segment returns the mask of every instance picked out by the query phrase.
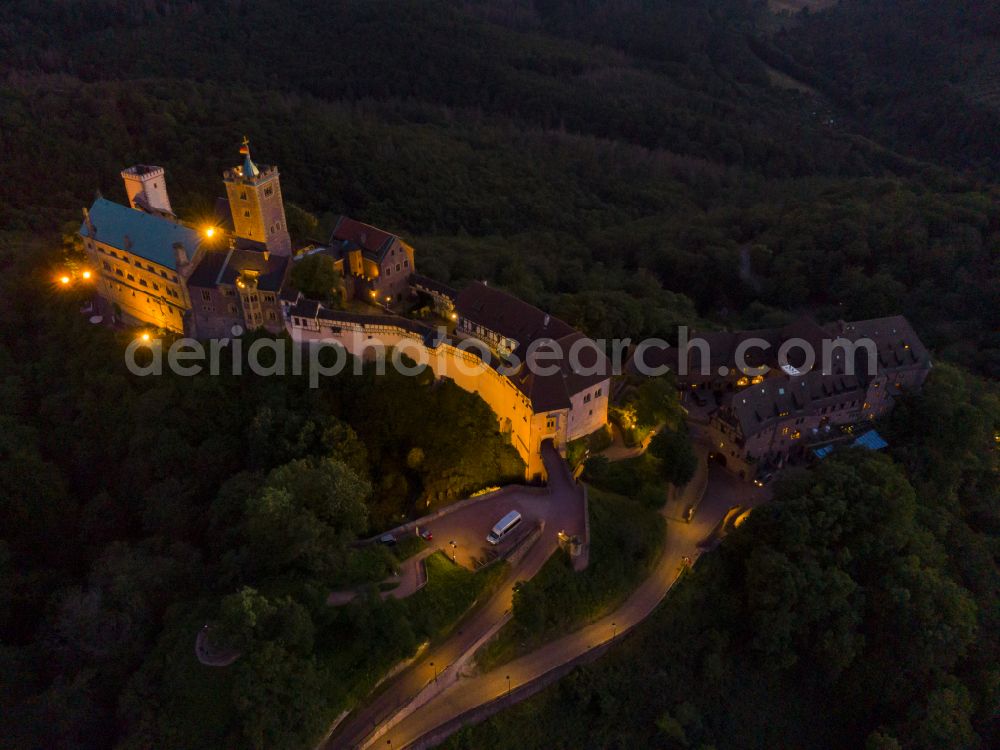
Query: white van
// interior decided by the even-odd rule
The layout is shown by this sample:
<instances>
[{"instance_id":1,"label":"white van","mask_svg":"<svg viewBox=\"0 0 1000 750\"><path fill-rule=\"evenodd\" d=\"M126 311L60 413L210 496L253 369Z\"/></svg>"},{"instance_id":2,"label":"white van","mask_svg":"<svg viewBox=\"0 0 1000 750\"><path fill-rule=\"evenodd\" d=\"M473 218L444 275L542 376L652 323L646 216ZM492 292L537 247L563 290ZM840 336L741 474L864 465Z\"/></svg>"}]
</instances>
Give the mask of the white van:
<instances>
[{"instance_id":1,"label":"white van","mask_svg":"<svg viewBox=\"0 0 1000 750\"><path fill-rule=\"evenodd\" d=\"M499 520L487 536L487 541L493 545L497 544L522 521L522 516L518 511L512 510Z\"/></svg>"}]
</instances>

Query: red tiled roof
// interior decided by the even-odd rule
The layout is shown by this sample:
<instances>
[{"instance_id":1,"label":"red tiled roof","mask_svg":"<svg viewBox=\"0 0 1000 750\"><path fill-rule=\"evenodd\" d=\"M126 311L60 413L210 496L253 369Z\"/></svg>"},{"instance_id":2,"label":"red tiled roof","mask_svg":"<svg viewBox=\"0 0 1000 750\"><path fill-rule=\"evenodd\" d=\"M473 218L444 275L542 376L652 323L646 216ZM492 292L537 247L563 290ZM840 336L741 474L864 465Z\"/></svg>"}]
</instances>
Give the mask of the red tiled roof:
<instances>
[{"instance_id":1,"label":"red tiled roof","mask_svg":"<svg viewBox=\"0 0 1000 750\"><path fill-rule=\"evenodd\" d=\"M336 224L332 234L332 239L342 241L351 242L372 253L377 253L386 246L389 241L396 240L395 236L383 230L342 215Z\"/></svg>"}]
</instances>

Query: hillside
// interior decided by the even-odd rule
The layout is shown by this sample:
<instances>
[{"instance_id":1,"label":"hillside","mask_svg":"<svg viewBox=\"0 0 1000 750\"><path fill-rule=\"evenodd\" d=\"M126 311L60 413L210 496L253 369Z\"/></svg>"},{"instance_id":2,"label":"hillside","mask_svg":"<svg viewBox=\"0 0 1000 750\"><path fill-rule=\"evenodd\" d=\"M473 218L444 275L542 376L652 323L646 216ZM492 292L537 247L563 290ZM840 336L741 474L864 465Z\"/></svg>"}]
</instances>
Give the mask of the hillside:
<instances>
[{"instance_id":1,"label":"hillside","mask_svg":"<svg viewBox=\"0 0 1000 750\"><path fill-rule=\"evenodd\" d=\"M261 162L279 165L290 230L296 238L325 240L340 213L398 232L416 248L417 270L453 285L480 278L541 306L594 337L674 337L678 326L749 328L780 325L805 312L823 322L904 313L934 354L931 390L883 427L894 443L891 459L844 461L780 490L779 501L680 588L675 601L618 653L504 717L453 740L451 747L763 747L978 748L997 738L996 436L1000 429L993 379L1000 377L1000 191L997 8L985 2L685 0L11 0L0 6L0 375L0 745L17 748L312 747L335 715L444 624L392 600L330 612L323 602L332 585L375 586L400 562L389 553L359 554L349 543L442 498L449 500L518 475L519 466L484 402L454 388L360 378L315 391L300 383L129 379L118 358L125 340L80 318L80 299L56 294L51 275L94 192L124 201L119 170L139 162L164 165L174 208L191 221L208 217L245 134ZM212 682L192 662L191 631L224 609L258 623L237 635L260 648L234 675ZM313 491L289 480L299 470L314 478ZM343 507L329 507L330 487L346 497Z\"/></svg>"}]
</instances>

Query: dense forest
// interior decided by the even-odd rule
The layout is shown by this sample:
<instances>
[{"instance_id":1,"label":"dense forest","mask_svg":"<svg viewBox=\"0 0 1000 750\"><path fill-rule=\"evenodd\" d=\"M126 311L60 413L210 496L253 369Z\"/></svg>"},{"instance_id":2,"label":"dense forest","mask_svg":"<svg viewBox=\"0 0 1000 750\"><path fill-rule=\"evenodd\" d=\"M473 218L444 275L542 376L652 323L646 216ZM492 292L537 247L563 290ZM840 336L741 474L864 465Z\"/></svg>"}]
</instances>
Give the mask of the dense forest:
<instances>
[{"instance_id":1,"label":"dense forest","mask_svg":"<svg viewBox=\"0 0 1000 750\"><path fill-rule=\"evenodd\" d=\"M610 657L504 717L453 741L455 747L964 747L996 745L997 664L997 396L983 380L1000 376L1000 190L997 7L983 1L845 0L821 12L774 15L761 0L335 0L11 0L0 6L0 423L0 745L21 748L310 747L331 719L490 581L442 581L422 607L368 597L336 611L322 604L330 586L376 581L398 561L389 553L357 554L349 542L425 508L519 475L519 459L495 431L493 415L476 397L419 379L344 378L315 391L292 378L133 378L121 366L124 341L78 317L80 299L50 287L63 243L96 191L124 200L119 171L133 162L163 164L175 210L193 220L208 216L244 133L258 160L280 166L290 228L297 239L324 239L340 212L398 232L416 247L418 270L450 283L487 278L600 337L672 336L678 324L737 327L778 324L804 312L823 321L905 313L940 363L926 392L883 426L894 444L891 460L850 455L780 485L778 499L699 565L656 618ZM246 657L214 683L192 665L192 634L219 617Z\"/></svg>"}]
</instances>

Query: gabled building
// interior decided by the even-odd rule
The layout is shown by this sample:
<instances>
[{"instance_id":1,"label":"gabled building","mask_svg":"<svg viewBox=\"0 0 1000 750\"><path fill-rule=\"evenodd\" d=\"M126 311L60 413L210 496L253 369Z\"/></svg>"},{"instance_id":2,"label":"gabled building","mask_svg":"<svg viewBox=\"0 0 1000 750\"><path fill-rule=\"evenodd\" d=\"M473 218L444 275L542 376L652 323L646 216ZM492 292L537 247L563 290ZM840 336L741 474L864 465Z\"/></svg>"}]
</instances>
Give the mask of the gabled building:
<instances>
[{"instance_id":1,"label":"gabled building","mask_svg":"<svg viewBox=\"0 0 1000 750\"><path fill-rule=\"evenodd\" d=\"M455 303L457 316L456 335L482 340L501 360L517 365L507 376L530 405L532 411L529 450L538 451L543 440L550 439L561 449L568 442L588 435L606 425L611 372L611 363L595 343L563 321L507 293L476 281L458 293ZM558 352L559 358L548 359L545 352ZM542 355L532 363L532 350Z\"/></svg>"},{"instance_id":2,"label":"gabled building","mask_svg":"<svg viewBox=\"0 0 1000 750\"><path fill-rule=\"evenodd\" d=\"M779 367L757 381L735 389L717 388L721 403L708 419L716 456L733 472L747 479L753 478L763 468L779 466L791 459L807 455L807 447L835 438L839 427L869 422L887 414L903 394L919 390L931 368L929 354L903 315L846 323L841 321L822 328L827 341L843 339L855 345L854 362L847 362L846 354L832 358L828 372L818 367L802 374L788 372Z\"/></svg>"},{"instance_id":3,"label":"gabled building","mask_svg":"<svg viewBox=\"0 0 1000 750\"><path fill-rule=\"evenodd\" d=\"M413 248L396 235L345 216L340 216L337 220L327 245L307 249L296 256L297 261L316 254L326 255L334 260L336 268L342 274L348 299L364 300L382 305L390 305L401 301L410 294L410 276L415 272L415 257Z\"/></svg>"},{"instance_id":4,"label":"gabled building","mask_svg":"<svg viewBox=\"0 0 1000 750\"><path fill-rule=\"evenodd\" d=\"M130 205L126 206L98 197L84 215L79 234L97 277L97 291L120 320L131 325L147 325L197 337L230 336L237 325L244 330L263 328L278 334L284 327L279 298L290 268L291 243L286 228L277 168L257 165L251 160L248 143L244 138L242 164L224 172L228 197L223 216L211 226L197 227L174 216L162 167L147 165L132 166L121 172Z\"/></svg>"},{"instance_id":5,"label":"gabled building","mask_svg":"<svg viewBox=\"0 0 1000 750\"><path fill-rule=\"evenodd\" d=\"M132 324L147 324L177 332L183 332L191 304L186 282L201 255L204 236L193 228L161 215L122 205L99 197L84 212L84 219L79 230L85 251L96 273L97 293L107 301L117 315Z\"/></svg>"}]
</instances>

